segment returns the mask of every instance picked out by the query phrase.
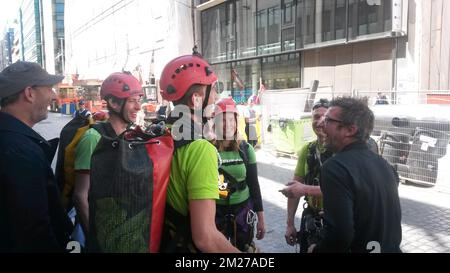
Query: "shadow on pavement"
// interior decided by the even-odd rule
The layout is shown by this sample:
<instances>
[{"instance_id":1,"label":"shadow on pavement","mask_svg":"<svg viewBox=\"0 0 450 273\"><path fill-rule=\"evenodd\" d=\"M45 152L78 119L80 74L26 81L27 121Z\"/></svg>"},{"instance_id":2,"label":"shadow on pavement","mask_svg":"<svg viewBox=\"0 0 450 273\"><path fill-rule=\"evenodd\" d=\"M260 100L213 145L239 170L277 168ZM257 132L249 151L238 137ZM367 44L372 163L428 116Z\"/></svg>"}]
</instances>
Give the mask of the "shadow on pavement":
<instances>
[{"instance_id":1,"label":"shadow on pavement","mask_svg":"<svg viewBox=\"0 0 450 273\"><path fill-rule=\"evenodd\" d=\"M284 185L289 182L293 178L294 174L293 170L274 165L258 162L258 176L263 177L279 184Z\"/></svg>"},{"instance_id":2,"label":"shadow on pavement","mask_svg":"<svg viewBox=\"0 0 450 273\"><path fill-rule=\"evenodd\" d=\"M265 218L266 230L266 234L263 240L259 241L255 239L256 244L260 248L262 253L295 253L295 247L288 245L285 240L284 237L286 226L286 209L281 208L271 203L265 201L263 205L264 205ZM296 222L297 229L300 223L300 219L297 217Z\"/></svg>"}]
</instances>

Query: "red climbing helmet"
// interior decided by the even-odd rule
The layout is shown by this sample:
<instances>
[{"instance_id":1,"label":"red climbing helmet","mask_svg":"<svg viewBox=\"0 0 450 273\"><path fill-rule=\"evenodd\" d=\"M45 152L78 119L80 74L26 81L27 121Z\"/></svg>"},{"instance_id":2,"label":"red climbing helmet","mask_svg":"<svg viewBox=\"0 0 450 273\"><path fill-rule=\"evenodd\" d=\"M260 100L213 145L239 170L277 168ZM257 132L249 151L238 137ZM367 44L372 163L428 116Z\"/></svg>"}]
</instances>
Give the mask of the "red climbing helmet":
<instances>
[{"instance_id":1,"label":"red climbing helmet","mask_svg":"<svg viewBox=\"0 0 450 273\"><path fill-rule=\"evenodd\" d=\"M142 96L144 95L141 84L139 82L135 77L127 73L117 72L110 75L103 81L100 92L101 98L104 99L109 95L116 97L120 99L124 99L129 97L138 95Z\"/></svg>"},{"instance_id":2,"label":"red climbing helmet","mask_svg":"<svg viewBox=\"0 0 450 273\"><path fill-rule=\"evenodd\" d=\"M216 104L215 110L215 114L216 116L220 114L227 113L227 112L232 113L239 114L235 101L231 98L222 98L224 99L220 99Z\"/></svg>"},{"instance_id":3,"label":"red climbing helmet","mask_svg":"<svg viewBox=\"0 0 450 273\"><path fill-rule=\"evenodd\" d=\"M108 119L108 113L101 111L97 112L95 112L92 117L93 117L94 121L104 121Z\"/></svg>"},{"instance_id":4,"label":"red climbing helmet","mask_svg":"<svg viewBox=\"0 0 450 273\"><path fill-rule=\"evenodd\" d=\"M191 86L196 84L205 85L211 85L217 81L217 77L208 63L200 57L195 55L186 55L175 58L166 65L162 72L160 80L161 96L168 101L175 101L179 100L184 96Z\"/></svg>"}]
</instances>

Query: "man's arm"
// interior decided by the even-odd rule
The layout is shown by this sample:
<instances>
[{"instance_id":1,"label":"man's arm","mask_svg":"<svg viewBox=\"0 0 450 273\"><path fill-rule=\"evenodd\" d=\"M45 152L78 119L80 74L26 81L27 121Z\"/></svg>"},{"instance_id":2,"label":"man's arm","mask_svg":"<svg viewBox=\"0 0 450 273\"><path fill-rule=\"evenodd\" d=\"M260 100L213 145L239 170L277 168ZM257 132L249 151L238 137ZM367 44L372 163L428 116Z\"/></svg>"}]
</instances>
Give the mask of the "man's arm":
<instances>
[{"instance_id":1,"label":"man's arm","mask_svg":"<svg viewBox=\"0 0 450 273\"><path fill-rule=\"evenodd\" d=\"M288 198L287 205L287 224L286 228L285 237L286 243L293 246L296 242L297 234L297 230L295 226L295 216L298 206L300 200L300 196L294 196L290 194L292 193L286 191L287 187L279 191L283 194ZM298 159L296 167L294 173L293 181L289 182L287 186L294 184L298 184L303 183L303 178L306 173L305 164L306 166L306 155L309 145L307 144L302 147L298 153Z\"/></svg>"},{"instance_id":2,"label":"man's arm","mask_svg":"<svg viewBox=\"0 0 450 273\"><path fill-rule=\"evenodd\" d=\"M320 188L320 186L306 185L302 183L294 181L288 183L286 187L279 191L288 198L300 198L303 196L311 196L322 197L322 192Z\"/></svg>"},{"instance_id":3,"label":"man's arm","mask_svg":"<svg viewBox=\"0 0 450 273\"><path fill-rule=\"evenodd\" d=\"M258 221L257 223L256 238L259 240L263 239L265 235L266 231L265 224L264 212L262 211L258 211L260 212L257 212Z\"/></svg>"},{"instance_id":4,"label":"man's arm","mask_svg":"<svg viewBox=\"0 0 450 273\"><path fill-rule=\"evenodd\" d=\"M248 151L248 156L249 164L247 165L246 180L249 190L251 199L253 200L253 210L257 213L258 219L256 230L256 238L259 240L263 239L266 231L265 226L264 214L263 207L263 203L258 176L257 168L256 157L253 147L251 145L247 145Z\"/></svg>"},{"instance_id":5,"label":"man's arm","mask_svg":"<svg viewBox=\"0 0 450 273\"><path fill-rule=\"evenodd\" d=\"M216 205L215 200L190 200L189 202L190 218L191 222L192 238L195 245L199 250L205 253L236 253L240 251L233 246L224 236L221 232L217 230L215 221Z\"/></svg>"},{"instance_id":6,"label":"man's arm","mask_svg":"<svg viewBox=\"0 0 450 273\"><path fill-rule=\"evenodd\" d=\"M74 204L77 214L79 220L83 229L83 232L87 235L89 231L89 209L88 196L90 184L90 175L91 174L77 171L75 175L75 181L73 198Z\"/></svg>"},{"instance_id":7,"label":"man's arm","mask_svg":"<svg viewBox=\"0 0 450 273\"><path fill-rule=\"evenodd\" d=\"M87 235L89 231L89 208L88 197L90 185L90 175L91 157L101 137L101 135L93 128L85 132L76 148L75 155L74 170L75 168L75 181L73 199L77 214L85 235Z\"/></svg>"},{"instance_id":8,"label":"man's arm","mask_svg":"<svg viewBox=\"0 0 450 273\"><path fill-rule=\"evenodd\" d=\"M8 156L4 156L0 162L6 171L4 177L2 177L2 183L7 191L5 195L5 204L7 216L10 221L10 225L8 228L10 233L11 251L16 252L55 252L64 251L65 246L59 245L55 232L51 223L48 193L47 189L49 181L43 169L47 163L23 157L23 155L17 155L9 152Z\"/></svg>"},{"instance_id":9,"label":"man's arm","mask_svg":"<svg viewBox=\"0 0 450 273\"><path fill-rule=\"evenodd\" d=\"M309 150L312 144L313 143L304 144L299 152L297 164L294 173L294 177L292 182L288 183L286 188L281 191L287 198L299 198L303 196L307 196L322 197L322 192L319 186L310 185L306 185L304 180L308 172L309 167L307 161ZM301 183L293 183L296 181Z\"/></svg>"},{"instance_id":10,"label":"man's arm","mask_svg":"<svg viewBox=\"0 0 450 273\"><path fill-rule=\"evenodd\" d=\"M295 216L298 206L300 199L301 198L288 198L287 207L287 224L286 231L285 235L286 243L293 246L296 242L296 235L297 231L295 225Z\"/></svg>"},{"instance_id":11,"label":"man's arm","mask_svg":"<svg viewBox=\"0 0 450 273\"><path fill-rule=\"evenodd\" d=\"M247 170L247 179L246 179L250 194L251 199L252 197L253 203L253 210L257 212L262 211L263 211L263 202L260 187L258 178L257 173L257 168L256 164L249 164Z\"/></svg>"}]
</instances>

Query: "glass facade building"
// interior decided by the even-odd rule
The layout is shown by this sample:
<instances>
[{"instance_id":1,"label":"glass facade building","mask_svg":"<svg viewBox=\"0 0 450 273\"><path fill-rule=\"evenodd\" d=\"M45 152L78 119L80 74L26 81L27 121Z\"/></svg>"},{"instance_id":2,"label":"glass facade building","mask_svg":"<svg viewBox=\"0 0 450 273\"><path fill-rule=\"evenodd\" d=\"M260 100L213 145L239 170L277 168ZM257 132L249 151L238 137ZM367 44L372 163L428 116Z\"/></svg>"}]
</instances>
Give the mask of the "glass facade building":
<instances>
[{"instance_id":1,"label":"glass facade building","mask_svg":"<svg viewBox=\"0 0 450 273\"><path fill-rule=\"evenodd\" d=\"M65 44L64 25L64 11L65 9L64 4L64 0L52 0L53 10L53 19L54 25L53 29L54 45L55 67L56 72L60 74L64 73L65 56L64 52L65 52L64 48Z\"/></svg>"},{"instance_id":2,"label":"glass facade building","mask_svg":"<svg viewBox=\"0 0 450 273\"><path fill-rule=\"evenodd\" d=\"M234 97L239 99L238 94L250 95L258 91L261 78L266 89L279 89L298 88L302 87L302 65L304 52L308 50L341 45L345 45L350 43L392 37L392 0L369 1L365 0L229 0L201 11L202 53L207 60L212 63L224 84L225 90L230 92Z\"/></svg>"},{"instance_id":3,"label":"glass facade building","mask_svg":"<svg viewBox=\"0 0 450 273\"><path fill-rule=\"evenodd\" d=\"M8 28L2 40L0 40L0 70L2 70L13 62L12 53L14 42L14 29L12 28Z\"/></svg>"},{"instance_id":4,"label":"glass facade building","mask_svg":"<svg viewBox=\"0 0 450 273\"><path fill-rule=\"evenodd\" d=\"M24 0L21 7L22 16L21 20L22 24L23 45L24 51L24 57L26 61L36 62L44 66L43 54L42 41L42 18L41 14L42 10L39 0Z\"/></svg>"},{"instance_id":5,"label":"glass facade building","mask_svg":"<svg viewBox=\"0 0 450 273\"><path fill-rule=\"evenodd\" d=\"M64 18L64 14L65 0L24 0L19 9L17 21L17 27L15 30L16 38L13 51L14 55L13 60L21 60L33 62L37 62L52 73L64 74L64 66L65 60L64 51L64 39L65 35Z\"/></svg>"}]
</instances>

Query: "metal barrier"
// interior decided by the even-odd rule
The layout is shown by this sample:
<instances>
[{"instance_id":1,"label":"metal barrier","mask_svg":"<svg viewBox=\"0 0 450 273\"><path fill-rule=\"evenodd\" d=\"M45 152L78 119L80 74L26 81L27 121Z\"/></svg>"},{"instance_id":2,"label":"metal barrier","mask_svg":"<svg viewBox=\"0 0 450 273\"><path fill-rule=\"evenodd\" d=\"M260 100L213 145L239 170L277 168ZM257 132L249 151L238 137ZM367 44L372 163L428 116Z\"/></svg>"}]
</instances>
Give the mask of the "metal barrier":
<instances>
[{"instance_id":1,"label":"metal barrier","mask_svg":"<svg viewBox=\"0 0 450 273\"><path fill-rule=\"evenodd\" d=\"M417 92L366 91L342 92L334 92L331 87L321 87L314 93L309 92L309 89L298 89L278 91L267 91L262 97L261 111L263 115L262 122L262 128L268 128L272 119L300 116L305 114L306 105L310 105L322 98L332 99L339 96L348 96L365 98L375 115L375 126L372 137L377 140L381 155L396 168L402 180L426 185L445 184L450 188L450 167L450 91L433 91L429 90ZM274 136L264 130L263 135L264 144L274 144Z\"/></svg>"},{"instance_id":2,"label":"metal barrier","mask_svg":"<svg viewBox=\"0 0 450 273\"><path fill-rule=\"evenodd\" d=\"M381 105L373 106L372 109L375 115L375 126L373 134L379 138L380 154L396 168L401 178L407 181L423 184L432 185L437 184L439 171L445 171L445 168L450 165L448 158L450 154L450 105L415 104L405 105Z\"/></svg>"}]
</instances>

